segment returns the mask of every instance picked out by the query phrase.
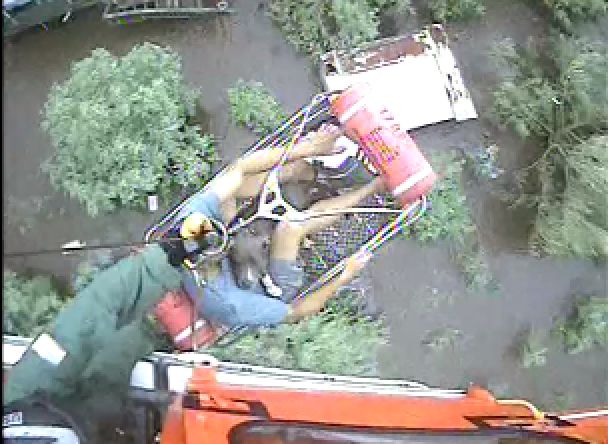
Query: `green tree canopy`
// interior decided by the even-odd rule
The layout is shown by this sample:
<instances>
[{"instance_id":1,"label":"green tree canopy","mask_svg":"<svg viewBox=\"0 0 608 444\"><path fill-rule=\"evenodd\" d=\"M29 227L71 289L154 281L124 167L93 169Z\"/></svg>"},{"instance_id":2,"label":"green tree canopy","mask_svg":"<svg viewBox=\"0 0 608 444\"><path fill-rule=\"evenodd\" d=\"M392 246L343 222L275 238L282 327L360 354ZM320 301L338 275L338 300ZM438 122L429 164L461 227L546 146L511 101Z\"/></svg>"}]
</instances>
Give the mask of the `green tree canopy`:
<instances>
[{"instance_id":1,"label":"green tree canopy","mask_svg":"<svg viewBox=\"0 0 608 444\"><path fill-rule=\"evenodd\" d=\"M543 152L536 161L519 173L525 179L534 171L537 186L532 188L532 199L524 199L538 207L538 215L532 237L533 244L550 254L603 258L608 257L608 219L606 209L606 197L608 193L608 150L606 134L608 130L608 89L605 84L608 70L608 51L602 43L585 39L560 36L551 38L549 46L542 51L516 47L512 43L501 46L497 52L499 61L510 67L504 80L494 95L494 114L498 122L514 129L519 136L537 141Z\"/></svg>"},{"instance_id":2,"label":"green tree canopy","mask_svg":"<svg viewBox=\"0 0 608 444\"><path fill-rule=\"evenodd\" d=\"M30 279L18 275L14 272L6 270L3 273L3 333L29 337L33 337L49 328L52 324L57 314L64 304L66 299L62 296L53 284L50 278L46 276L36 276Z\"/></svg>"},{"instance_id":3,"label":"green tree canopy","mask_svg":"<svg viewBox=\"0 0 608 444\"><path fill-rule=\"evenodd\" d=\"M189 124L196 111L196 93L185 87L179 56L173 51L148 43L135 47L123 57L115 57L103 48L95 49L89 57L73 64L68 79L62 83L53 85L44 108L43 126L49 133L56 153L43 167L50 175L52 184L82 202L90 215L112 210L120 205L143 206L146 194L166 195L172 188L199 184L208 177L214 149L211 137L200 135L197 127Z\"/></svg>"},{"instance_id":4,"label":"green tree canopy","mask_svg":"<svg viewBox=\"0 0 608 444\"><path fill-rule=\"evenodd\" d=\"M235 124L244 126L250 129L255 133L259 135L265 135L271 132L287 117L281 105L266 87L262 83L254 81L246 82L240 79L233 87L228 89L228 97L230 105L231 116Z\"/></svg>"},{"instance_id":5,"label":"green tree canopy","mask_svg":"<svg viewBox=\"0 0 608 444\"><path fill-rule=\"evenodd\" d=\"M287 40L300 51L310 55L317 56L329 50L355 46L373 40L379 36L380 13L390 7L405 13L409 11L410 0L272 0L269 3L269 10L272 18L284 33Z\"/></svg>"}]
</instances>

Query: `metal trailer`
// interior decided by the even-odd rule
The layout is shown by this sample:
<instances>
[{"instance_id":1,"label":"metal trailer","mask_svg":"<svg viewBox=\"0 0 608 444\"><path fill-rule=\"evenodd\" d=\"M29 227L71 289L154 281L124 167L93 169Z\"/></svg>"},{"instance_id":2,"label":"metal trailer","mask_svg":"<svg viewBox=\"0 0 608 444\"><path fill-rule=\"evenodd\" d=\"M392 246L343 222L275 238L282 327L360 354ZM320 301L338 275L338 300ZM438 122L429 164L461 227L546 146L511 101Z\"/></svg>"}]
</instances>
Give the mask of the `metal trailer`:
<instances>
[{"instance_id":1,"label":"metal trailer","mask_svg":"<svg viewBox=\"0 0 608 444\"><path fill-rule=\"evenodd\" d=\"M67 22L73 12L98 5L103 8L101 17L111 23L126 24L152 19L186 19L200 17L211 13L220 14L235 12L227 0L153 0L147 1L133 0L6 0L3 3L3 33L5 38L38 25L48 30L48 24L53 21Z\"/></svg>"},{"instance_id":2,"label":"metal trailer","mask_svg":"<svg viewBox=\"0 0 608 444\"><path fill-rule=\"evenodd\" d=\"M103 19L116 23L129 23L135 21L142 21L150 19L185 19L192 18L212 13L222 14L235 12L230 6L228 1L222 0L219 1L213 0L110 0L106 2L103 14Z\"/></svg>"},{"instance_id":3,"label":"metal trailer","mask_svg":"<svg viewBox=\"0 0 608 444\"><path fill-rule=\"evenodd\" d=\"M477 118L477 114L469 92L464 83L455 57L448 45L448 36L442 25L435 24L424 27L420 32L381 39L354 48L333 50L321 56L319 66L321 79L327 92L339 92L358 82L365 82L374 85L374 91L382 102L394 115L402 129L407 131L449 120L463 121Z\"/></svg>"}]
</instances>

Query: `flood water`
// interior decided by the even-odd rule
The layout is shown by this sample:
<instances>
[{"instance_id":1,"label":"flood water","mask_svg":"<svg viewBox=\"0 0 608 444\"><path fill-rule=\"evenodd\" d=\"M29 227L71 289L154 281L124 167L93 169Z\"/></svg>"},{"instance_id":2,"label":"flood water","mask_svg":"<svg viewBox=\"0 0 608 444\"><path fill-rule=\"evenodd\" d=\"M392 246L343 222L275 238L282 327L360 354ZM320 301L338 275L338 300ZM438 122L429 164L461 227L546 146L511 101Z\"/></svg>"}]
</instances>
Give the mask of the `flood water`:
<instances>
[{"instance_id":1,"label":"flood water","mask_svg":"<svg viewBox=\"0 0 608 444\"><path fill-rule=\"evenodd\" d=\"M468 295L462 277L450 261L445 247L423 247L397 239L376 257L371 266L376 298L388 316L392 343L380 356L382 374L445 387L461 387L473 382L486 385L500 395L521 396L548 407L581 407L608 403L608 355L597 350L570 357L551 345L546 366L538 369L521 369L510 351L518 332L529 327L546 331L575 294L590 292L606 295L606 268L585 262L541 259L522 254L531 220L526 212L510 209L482 189L470 189L469 198L491 268L502 288L499 296ZM145 41L171 46L181 54L186 82L202 91L201 103L209 119L204 128L217 136L220 153L228 161L256 139L252 134L229 124L226 91L238 78L261 80L291 112L300 106L320 88L318 77L309 60L296 54L256 2L235 1L236 15L178 22L163 21L123 26L103 24L98 10L83 11L58 29L28 31L4 44L3 136L4 224L4 252L54 248L77 238L90 244L140 240L146 228L173 202L162 202L158 213L123 211L93 219L89 218L78 203L53 190L38 166L53 153L49 139L40 128L40 112L52 83L66 78L71 62L87 56L95 47L104 47L116 54L124 54L135 44ZM454 29L459 38L452 44L481 116L478 122L450 123L422 129L414 134L424 152L449 148L472 149L484 141L484 132L503 147L503 160L509 164L525 163L531 155L514 138L488 125L485 112L494 74L482 55L491 42L508 35L515 37L543 31L523 4L506 12L500 2L489 10L485 21L468 29ZM74 256L37 256L5 261L5 267L20 271L33 270L68 278L81 258ZM432 352L420 342L431 331L449 328L462 332L451 347L439 352ZM411 28L412 22L402 22L397 27Z\"/></svg>"}]
</instances>

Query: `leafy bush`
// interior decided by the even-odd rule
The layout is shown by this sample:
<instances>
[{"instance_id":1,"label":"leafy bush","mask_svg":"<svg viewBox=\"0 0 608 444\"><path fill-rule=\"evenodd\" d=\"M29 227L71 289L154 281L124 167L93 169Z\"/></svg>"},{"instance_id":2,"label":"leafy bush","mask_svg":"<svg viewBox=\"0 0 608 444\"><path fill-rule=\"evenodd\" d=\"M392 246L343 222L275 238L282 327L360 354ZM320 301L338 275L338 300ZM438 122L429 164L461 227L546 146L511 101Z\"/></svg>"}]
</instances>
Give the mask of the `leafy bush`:
<instances>
[{"instance_id":1,"label":"leafy bush","mask_svg":"<svg viewBox=\"0 0 608 444\"><path fill-rule=\"evenodd\" d=\"M18 276L15 272L4 270L3 275L3 333L32 337L50 328L57 314L65 303L65 299L54 286L50 278L45 276L36 276L30 279Z\"/></svg>"},{"instance_id":2,"label":"leafy bush","mask_svg":"<svg viewBox=\"0 0 608 444\"><path fill-rule=\"evenodd\" d=\"M468 289L472 291L481 291L491 295L497 295L499 290L499 286L498 282L493 275L485 259L485 255L480 246L476 235L473 234L468 236L464 243L455 245L452 250L451 258L453 262L463 275Z\"/></svg>"},{"instance_id":3,"label":"leafy bush","mask_svg":"<svg viewBox=\"0 0 608 444\"><path fill-rule=\"evenodd\" d=\"M331 6L328 1L319 2L312 0L306 0L302 1L294 0L270 0L268 3L270 15L274 22L281 30L285 36L288 42L295 46L297 50L310 55L317 56L326 51L329 47L329 33L324 24L324 18L328 17Z\"/></svg>"},{"instance_id":4,"label":"leafy bush","mask_svg":"<svg viewBox=\"0 0 608 444\"><path fill-rule=\"evenodd\" d=\"M595 136L588 140L569 148L564 158L567 175L565 188L559 199L542 200L536 222L534 242L549 254L560 255L572 254L583 257L608 258L608 208L606 198L608 194L608 136Z\"/></svg>"},{"instance_id":5,"label":"leafy bush","mask_svg":"<svg viewBox=\"0 0 608 444\"><path fill-rule=\"evenodd\" d=\"M333 15L336 25L336 31L331 47L342 48L352 47L364 42L371 41L379 36L378 27L379 23L377 10L374 10L366 0L333 0Z\"/></svg>"},{"instance_id":6,"label":"leafy bush","mask_svg":"<svg viewBox=\"0 0 608 444\"><path fill-rule=\"evenodd\" d=\"M518 346L517 351L520 365L524 368L541 367L545 365L547 356L548 348L545 344L542 332L529 330L521 337L521 342Z\"/></svg>"},{"instance_id":7,"label":"leafy bush","mask_svg":"<svg viewBox=\"0 0 608 444\"><path fill-rule=\"evenodd\" d=\"M431 163L440 176L428 197L430 208L424 216L412 226L406 236L424 242L448 241L452 250L452 259L463 274L468 288L474 291L481 291L496 292L497 284L483 258L476 231L461 183L462 170L465 160L453 151L447 152L434 153L430 158Z\"/></svg>"},{"instance_id":8,"label":"leafy bush","mask_svg":"<svg viewBox=\"0 0 608 444\"><path fill-rule=\"evenodd\" d=\"M271 132L286 118L286 114L279 103L262 83L253 81L247 82L239 80L236 85L228 90L228 95L232 119L236 124L244 126L250 129L258 135L263 135Z\"/></svg>"},{"instance_id":9,"label":"leafy bush","mask_svg":"<svg viewBox=\"0 0 608 444\"><path fill-rule=\"evenodd\" d=\"M323 0L319 1L311 0L269 0L269 9L271 17L284 33L288 41L300 51L310 55L317 56L331 49L337 49L354 46L370 41L378 37L379 16L381 11L387 8L395 8L405 12L409 9L409 1L405 0Z\"/></svg>"},{"instance_id":10,"label":"leafy bush","mask_svg":"<svg viewBox=\"0 0 608 444\"><path fill-rule=\"evenodd\" d=\"M498 60L512 68L494 95L493 113L499 123L511 127L523 138L533 138L543 150L539 159L520 172L523 187L532 172L538 184L532 189L532 199L523 199L538 207L539 211L531 242L550 254L573 254L595 258L607 257L605 204L607 159L606 154L606 138L601 136L608 130L608 93L605 74L608 69L608 52L602 44L583 40L560 37L551 41L550 47L540 51L516 47L511 44L503 45L497 53ZM535 186L528 179L527 186Z\"/></svg>"},{"instance_id":11,"label":"leafy bush","mask_svg":"<svg viewBox=\"0 0 608 444\"><path fill-rule=\"evenodd\" d=\"M442 22L451 21L468 20L482 16L485 12L484 0L430 0L428 4L433 20Z\"/></svg>"},{"instance_id":12,"label":"leafy bush","mask_svg":"<svg viewBox=\"0 0 608 444\"><path fill-rule=\"evenodd\" d=\"M584 297L576 300L571 313L567 318L556 322L553 329L553 333L561 338L566 352L574 354L589 350L595 346L608 347L608 299L605 297Z\"/></svg>"},{"instance_id":13,"label":"leafy bush","mask_svg":"<svg viewBox=\"0 0 608 444\"><path fill-rule=\"evenodd\" d=\"M525 138L535 135L546 135L550 130L551 115L554 107L551 99L557 95L555 90L547 79L532 77L519 82L515 79L506 81L501 84L498 90L494 92L494 114L504 125L511 126L518 135Z\"/></svg>"},{"instance_id":14,"label":"leafy bush","mask_svg":"<svg viewBox=\"0 0 608 444\"><path fill-rule=\"evenodd\" d=\"M42 168L48 172L55 187L67 192L85 205L88 213L93 216L112 210L119 205L142 206L145 201L142 197L150 193L165 195L174 187L182 187L200 183L208 177L214 152L211 136L200 136L197 127L188 124L196 111L196 94L185 87L179 57L176 53L148 43L134 47L125 57L115 57L103 48L95 49L89 57L73 64L69 78L63 83L53 85L44 108L43 128L47 129L57 153Z\"/></svg>"},{"instance_id":15,"label":"leafy bush","mask_svg":"<svg viewBox=\"0 0 608 444\"><path fill-rule=\"evenodd\" d=\"M350 307L335 301L320 314L291 325L283 325L270 329L264 329L252 334L247 334L228 346L210 348L209 352L219 359L243 363L268 365L288 369L345 375L375 375L375 363L377 348L386 341L386 331L381 321L372 321L353 315Z\"/></svg>"},{"instance_id":16,"label":"leafy bush","mask_svg":"<svg viewBox=\"0 0 608 444\"><path fill-rule=\"evenodd\" d=\"M411 236L420 241L430 241L447 240L462 244L470 233L474 233L475 229L461 184L461 178L464 161L454 152L433 153L429 160L440 176L428 197L431 207L429 211L417 222L413 226L410 232Z\"/></svg>"},{"instance_id":17,"label":"leafy bush","mask_svg":"<svg viewBox=\"0 0 608 444\"><path fill-rule=\"evenodd\" d=\"M594 19L608 11L608 3L604 0L542 0L553 16L554 20L565 30L571 30L575 22L581 20L587 20Z\"/></svg>"},{"instance_id":18,"label":"leafy bush","mask_svg":"<svg viewBox=\"0 0 608 444\"><path fill-rule=\"evenodd\" d=\"M504 80L494 94L493 114L498 123L513 128L522 138L531 137L544 139L548 142L561 141L565 138L570 142L577 140L576 136L587 134L594 129L606 124L608 117L608 109L605 105L608 98L608 93L605 87L605 75L608 64L606 47L602 44L578 39L569 39L559 37L553 39L548 48L541 49L518 47L511 41L504 41L493 53L498 64L511 67L502 71L506 73Z\"/></svg>"},{"instance_id":19,"label":"leafy bush","mask_svg":"<svg viewBox=\"0 0 608 444\"><path fill-rule=\"evenodd\" d=\"M522 138L533 136L538 137L547 137L550 131L554 106L552 99L557 95L554 86L549 79L544 77L542 66L545 63L534 48L517 47L511 39L506 39L493 47L492 54L500 72L504 73L504 79L497 89L493 94L493 102L492 115L495 121L506 127L510 127Z\"/></svg>"}]
</instances>

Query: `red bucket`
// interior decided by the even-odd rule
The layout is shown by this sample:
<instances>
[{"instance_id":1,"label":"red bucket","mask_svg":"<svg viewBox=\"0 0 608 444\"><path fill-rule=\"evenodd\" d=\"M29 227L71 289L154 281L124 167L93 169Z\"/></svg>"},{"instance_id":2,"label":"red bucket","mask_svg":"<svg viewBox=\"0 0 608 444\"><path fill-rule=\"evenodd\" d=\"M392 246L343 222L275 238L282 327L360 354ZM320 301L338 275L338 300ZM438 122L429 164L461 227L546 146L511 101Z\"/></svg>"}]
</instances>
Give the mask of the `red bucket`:
<instances>
[{"instance_id":1,"label":"red bucket","mask_svg":"<svg viewBox=\"0 0 608 444\"><path fill-rule=\"evenodd\" d=\"M380 171L389 189L400 202L404 208L424 195L429 193L436 179L436 175L430 165L413 140L406 132L402 130L387 110L381 108L370 100L371 91L368 85L363 84L354 86L346 90L332 102L331 107L333 112L343 125L345 133L359 143L365 154L376 169Z\"/></svg>"},{"instance_id":2,"label":"red bucket","mask_svg":"<svg viewBox=\"0 0 608 444\"><path fill-rule=\"evenodd\" d=\"M202 346L212 343L217 337L217 332L215 328L199 315L193 302L187 294L182 290L167 292L163 298L156 306L154 310L154 314L159 322L170 337L177 348L183 351L190 350L194 350Z\"/></svg>"}]
</instances>

